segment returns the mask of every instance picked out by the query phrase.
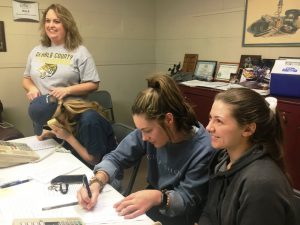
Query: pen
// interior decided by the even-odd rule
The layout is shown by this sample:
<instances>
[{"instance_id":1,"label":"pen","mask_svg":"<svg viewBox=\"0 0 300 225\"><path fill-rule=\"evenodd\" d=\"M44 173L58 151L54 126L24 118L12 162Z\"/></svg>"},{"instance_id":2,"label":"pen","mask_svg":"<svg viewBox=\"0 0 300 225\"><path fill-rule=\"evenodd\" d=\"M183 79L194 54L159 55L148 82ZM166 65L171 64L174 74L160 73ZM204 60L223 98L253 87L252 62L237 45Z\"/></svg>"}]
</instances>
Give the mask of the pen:
<instances>
[{"instance_id":1,"label":"pen","mask_svg":"<svg viewBox=\"0 0 300 225\"><path fill-rule=\"evenodd\" d=\"M19 180L6 183L0 186L1 189L6 188L17 185L25 183L30 181L33 179L27 179L23 180Z\"/></svg>"},{"instance_id":2,"label":"pen","mask_svg":"<svg viewBox=\"0 0 300 225\"><path fill-rule=\"evenodd\" d=\"M54 209L59 208L71 206L76 205L78 205L78 201L74 202L73 202L65 204L57 205L48 207L44 207L43 206L42 211Z\"/></svg>"},{"instance_id":3,"label":"pen","mask_svg":"<svg viewBox=\"0 0 300 225\"><path fill-rule=\"evenodd\" d=\"M92 194L88 183L86 175L83 175L83 184L87 190L89 198L93 197L92 196Z\"/></svg>"}]
</instances>

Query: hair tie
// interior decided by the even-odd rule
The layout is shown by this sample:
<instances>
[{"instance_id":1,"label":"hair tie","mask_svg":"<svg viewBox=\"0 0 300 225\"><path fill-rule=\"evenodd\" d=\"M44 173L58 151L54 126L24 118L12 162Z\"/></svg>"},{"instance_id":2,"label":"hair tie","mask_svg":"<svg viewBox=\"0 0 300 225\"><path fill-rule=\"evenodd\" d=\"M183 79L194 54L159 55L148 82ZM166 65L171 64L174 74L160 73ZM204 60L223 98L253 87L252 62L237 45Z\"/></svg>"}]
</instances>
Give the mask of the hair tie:
<instances>
[{"instance_id":1,"label":"hair tie","mask_svg":"<svg viewBox=\"0 0 300 225\"><path fill-rule=\"evenodd\" d=\"M276 114L277 100L276 98L272 97L266 97L265 99L266 101L269 105L270 110L275 114Z\"/></svg>"}]
</instances>

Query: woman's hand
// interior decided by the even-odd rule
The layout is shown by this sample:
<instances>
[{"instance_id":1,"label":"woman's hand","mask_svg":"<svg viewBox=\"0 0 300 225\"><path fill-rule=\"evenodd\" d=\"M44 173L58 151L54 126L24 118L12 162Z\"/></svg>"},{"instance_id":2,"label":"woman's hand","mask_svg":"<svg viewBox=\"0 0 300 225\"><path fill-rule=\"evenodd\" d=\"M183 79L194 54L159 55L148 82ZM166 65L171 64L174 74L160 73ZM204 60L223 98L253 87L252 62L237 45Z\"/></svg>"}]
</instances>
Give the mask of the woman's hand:
<instances>
[{"instance_id":1,"label":"woman's hand","mask_svg":"<svg viewBox=\"0 0 300 225\"><path fill-rule=\"evenodd\" d=\"M56 137L63 140L66 140L72 136L72 134L62 127L56 126L57 125L52 125L49 127L53 130L51 131L54 135L55 134Z\"/></svg>"},{"instance_id":2,"label":"woman's hand","mask_svg":"<svg viewBox=\"0 0 300 225\"><path fill-rule=\"evenodd\" d=\"M99 184L95 183L93 183L90 187L92 195L91 199L90 197L89 199L88 194L86 189L83 185L79 191L78 189L77 195L78 203L84 208L88 210L90 210L96 205L99 194L99 188L100 190Z\"/></svg>"},{"instance_id":3,"label":"woman's hand","mask_svg":"<svg viewBox=\"0 0 300 225\"><path fill-rule=\"evenodd\" d=\"M31 101L37 97L40 96L40 93L38 89L34 87L30 89L26 94L27 98Z\"/></svg>"},{"instance_id":4,"label":"woman's hand","mask_svg":"<svg viewBox=\"0 0 300 225\"><path fill-rule=\"evenodd\" d=\"M60 100L69 95L70 95L70 87L56 87L58 88L53 88L50 93L50 95L51 95L55 97Z\"/></svg>"},{"instance_id":5,"label":"woman's hand","mask_svg":"<svg viewBox=\"0 0 300 225\"><path fill-rule=\"evenodd\" d=\"M55 134L52 134L54 133L48 130L43 130L43 133L39 136L37 136L37 139L40 141L50 138L56 137L55 136Z\"/></svg>"},{"instance_id":6,"label":"woman's hand","mask_svg":"<svg viewBox=\"0 0 300 225\"><path fill-rule=\"evenodd\" d=\"M27 98L31 101L35 98L41 95L40 91L39 90L32 80L30 76L26 76L28 77L23 77L22 84L24 88L27 92L26 94Z\"/></svg>"},{"instance_id":7,"label":"woman's hand","mask_svg":"<svg viewBox=\"0 0 300 225\"><path fill-rule=\"evenodd\" d=\"M119 215L124 216L125 219L131 219L143 214L153 207L153 206L160 205L161 203L161 192L158 190L142 190L129 195L114 205L114 207L118 213Z\"/></svg>"}]
</instances>

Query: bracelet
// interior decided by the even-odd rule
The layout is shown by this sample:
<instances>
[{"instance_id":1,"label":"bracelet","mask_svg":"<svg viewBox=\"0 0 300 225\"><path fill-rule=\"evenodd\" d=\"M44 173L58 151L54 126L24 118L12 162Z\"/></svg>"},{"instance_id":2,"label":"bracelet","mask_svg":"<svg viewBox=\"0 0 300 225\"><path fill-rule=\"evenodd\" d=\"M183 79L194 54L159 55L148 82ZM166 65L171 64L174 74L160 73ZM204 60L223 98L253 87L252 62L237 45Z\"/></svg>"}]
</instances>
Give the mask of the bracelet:
<instances>
[{"instance_id":1,"label":"bracelet","mask_svg":"<svg viewBox=\"0 0 300 225\"><path fill-rule=\"evenodd\" d=\"M98 183L100 187L99 192L100 193L103 189L105 185L104 182L103 182L95 176L94 176L90 179L89 183L90 187L93 183Z\"/></svg>"},{"instance_id":2,"label":"bracelet","mask_svg":"<svg viewBox=\"0 0 300 225\"><path fill-rule=\"evenodd\" d=\"M161 199L161 203L160 208L164 210L165 210L169 209L170 205L170 197L168 191L169 190L162 190L161 193L162 191Z\"/></svg>"},{"instance_id":3,"label":"bracelet","mask_svg":"<svg viewBox=\"0 0 300 225\"><path fill-rule=\"evenodd\" d=\"M103 182L104 184L105 182L105 184L109 182L109 177L107 173L101 170L100 170L96 172L95 175L96 176L98 174L102 174L104 179Z\"/></svg>"}]
</instances>

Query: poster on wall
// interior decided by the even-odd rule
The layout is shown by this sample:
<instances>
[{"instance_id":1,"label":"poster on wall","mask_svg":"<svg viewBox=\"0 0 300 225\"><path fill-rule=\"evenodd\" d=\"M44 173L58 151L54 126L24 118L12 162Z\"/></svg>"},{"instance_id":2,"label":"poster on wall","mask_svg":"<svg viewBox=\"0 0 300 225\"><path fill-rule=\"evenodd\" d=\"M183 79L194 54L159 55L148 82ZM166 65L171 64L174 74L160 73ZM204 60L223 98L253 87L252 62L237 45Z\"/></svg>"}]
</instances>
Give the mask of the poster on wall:
<instances>
[{"instance_id":1,"label":"poster on wall","mask_svg":"<svg viewBox=\"0 0 300 225\"><path fill-rule=\"evenodd\" d=\"M17 0L13 0L12 2L13 14L13 18L15 21L32 22L39 22L39 16L38 3L31 1L25 1Z\"/></svg>"},{"instance_id":2,"label":"poster on wall","mask_svg":"<svg viewBox=\"0 0 300 225\"><path fill-rule=\"evenodd\" d=\"M245 17L244 21L243 40L243 46L300 46L300 0L263 0L265 1L257 0L246 0Z\"/></svg>"},{"instance_id":3,"label":"poster on wall","mask_svg":"<svg viewBox=\"0 0 300 225\"><path fill-rule=\"evenodd\" d=\"M2 21L0 21L0 52L4 52L8 51L6 49L5 32L4 27L4 22Z\"/></svg>"}]
</instances>

